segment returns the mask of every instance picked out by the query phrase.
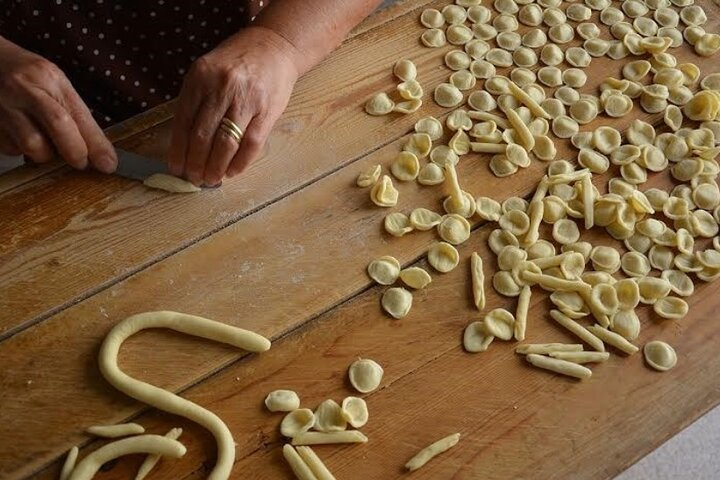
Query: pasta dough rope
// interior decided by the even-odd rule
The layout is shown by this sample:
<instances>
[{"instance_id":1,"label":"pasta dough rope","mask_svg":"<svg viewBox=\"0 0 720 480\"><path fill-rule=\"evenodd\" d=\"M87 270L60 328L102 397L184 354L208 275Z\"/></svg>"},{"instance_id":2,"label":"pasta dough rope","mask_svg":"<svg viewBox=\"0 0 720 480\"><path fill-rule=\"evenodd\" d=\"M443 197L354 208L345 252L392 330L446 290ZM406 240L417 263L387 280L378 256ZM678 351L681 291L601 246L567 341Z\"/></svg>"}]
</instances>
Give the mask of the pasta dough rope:
<instances>
[{"instance_id":1,"label":"pasta dough rope","mask_svg":"<svg viewBox=\"0 0 720 480\"><path fill-rule=\"evenodd\" d=\"M179 458L186 454L186 448L180 442L158 435L140 435L112 442L92 452L76 465L68 480L90 480L104 464L116 458L130 454L143 453L154 454Z\"/></svg>"},{"instance_id":2,"label":"pasta dough rope","mask_svg":"<svg viewBox=\"0 0 720 480\"><path fill-rule=\"evenodd\" d=\"M592 374L591 370L578 364L564 360L559 359L536 354L528 354L526 357L527 361L536 367L544 369L557 373L581 379L585 379L590 378Z\"/></svg>"},{"instance_id":3,"label":"pasta dough rope","mask_svg":"<svg viewBox=\"0 0 720 480\"><path fill-rule=\"evenodd\" d=\"M304 461L316 477L319 480L335 480L335 478L322 461L310 447L306 446L300 446L295 449L299 455Z\"/></svg>"},{"instance_id":4,"label":"pasta dough rope","mask_svg":"<svg viewBox=\"0 0 720 480\"><path fill-rule=\"evenodd\" d=\"M117 361L119 350L125 340L139 331L151 328L165 328L235 346L253 352L264 352L272 346L269 340L253 332L200 317L171 311L159 311L138 314L128 317L113 328L103 342L99 356L99 368L106 380L117 389L129 396L164 411L187 418L208 429L216 439L218 451L216 465L207 477L211 480L223 480L228 478L234 461L235 447L232 435L225 423L216 415L192 402L165 390L133 378L123 372L119 367ZM159 437L165 442L174 442L181 446L175 441ZM148 450L148 453L163 453Z\"/></svg>"}]
</instances>

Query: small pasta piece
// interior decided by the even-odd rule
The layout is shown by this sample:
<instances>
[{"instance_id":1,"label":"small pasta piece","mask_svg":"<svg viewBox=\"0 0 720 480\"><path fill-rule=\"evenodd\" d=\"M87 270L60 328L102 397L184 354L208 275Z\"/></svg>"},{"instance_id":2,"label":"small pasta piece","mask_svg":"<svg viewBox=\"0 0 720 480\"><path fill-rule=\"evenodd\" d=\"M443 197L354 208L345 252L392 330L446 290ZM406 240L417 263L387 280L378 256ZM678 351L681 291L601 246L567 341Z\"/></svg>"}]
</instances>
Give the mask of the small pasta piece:
<instances>
[{"instance_id":1,"label":"small pasta piece","mask_svg":"<svg viewBox=\"0 0 720 480\"><path fill-rule=\"evenodd\" d=\"M370 192L370 198L375 204L381 207L392 207L396 205L400 193L393 186L391 178L387 175L383 175L382 179L373 186Z\"/></svg>"},{"instance_id":2,"label":"small pasta piece","mask_svg":"<svg viewBox=\"0 0 720 480\"><path fill-rule=\"evenodd\" d=\"M400 181L411 181L416 179L419 173L420 167L417 156L413 153L409 151L402 151L397 156L390 169L392 174Z\"/></svg>"},{"instance_id":3,"label":"small pasta piece","mask_svg":"<svg viewBox=\"0 0 720 480\"><path fill-rule=\"evenodd\" d=\"M436 270L441 273L447 273L454 269L459 264L459 254L455 248L451 244L444 242L439 242L430 247L428 254L428 263Z\"/></svg>"},{"instance_id":4,"label":"small pasta piece","mask_svg":"<svg viewBox=\"0 0 720 480\"><path fill-rule=\"evenodd\" d=\"M556 66L560 64L564 60L565 56L560 48L556 44L552 43L548 43L542 47L541 51L540 56L541 61L546 65L551 66Z\"/></svg>"},{"instance_id":5,"label":"small pasta piece","mask_svg":"<svg viewBox=\"0 0 720 480\"><path fill-rule=\"evenodd\" d=\"M670 319L680 319L687 315L689 307L686 301L677 297L665 297L659 299L653 304L653 308L656 314L663 318Z\"/></svg>"},{"instance_id":6,"label":"small pasta piece","mask_svg":"<svg viewBox=\"0 0 720 480\"><path fill-rule=\"evenodd\" d=\"M661 278L665 280L670 284L670 288L672 292L678 295L686 297L692 295L694 291L694 285L691 278L686 273L679 270L669 270L662 271Z\"/></svg>"},{"instance_id":7,"label":"small pasta piece","mask_svg":"<svg viewBox=\"0 0 720 480\"><path fill-rule=\"evenodd\" d=\"M419 267L411 267L401 270L399 277L407 286L416 289L422 289L431 283L432 279L430 275L423 269Z\"/></svg>"},{"instance_id":8,"label":"small pasta piece","mask_svg":"<svg viewBox=\"0 0 720 480\"><path fill-rule=\"evenodd\" d=\"M467 18L467 10L460 6L451 4L445 6L441 11L444 18L447 23L451 25L455 25L462 24Z\"/></svg>"},{"instance_id":9,"label":"small pasta piece","mask_svg":"<svg viewBox=\"0 0 720 480\"><path fill-rule=\"evenodd\" d=\"M604 362L609 359L609 352L589 352L585 351L575 352L553 351L549 352L549 356L574 363L581 364L589 363Z\"/></svg>"},{"instance_id":10,"label":"small pasta piece","mask_svg":"<svg viewBox=\"0 0 720 480\"><path fill-rule=\"evenodd\" d=\"M515 317L507 310L500 308L495 308L486 314L483 321L486 329L490 334L502 340L510 340L513 338L515 322L516 322Z\"/></svg>"},{"instance_id":11,"label":"small pasta piece","mask_svg":"<svg viewBox=\"0 0 720 480\"><path fill-rule=\"evenodd\" d=\"M484 285L485 278L483 270L483 262L481 256L474 251L471 257L471 274L474 303L478 310L484 310L486 301Z\"/></svg>"},{"instance_id":12,"label":"small pasta piece","mask_svg":"<svg viewBox=\"0 0 720 480\"><path fill-rule=\"evenodd\" d=\"M350 365L348 369L348 378L352 386L360 393L370 393L378 388L384 374L384 370L375 360L359 358Z\"/></svg>"},{"instance_id":13,"label":"small pasta piece","mask_svg":"<svg viewBox=\"0 0 720 480\"><path fill-rule=\"evenodd\" d=\"M552 130L555 135L559 138L569 138L579 131L579 125L577 121L572 118L568 116L563 115L555 118L552 122Z\"/></svg>"},{"instance_id":14,"label":"small pasta piece","mask_svg":"<svg viewBox=\"0 0 720 480\"><path fill-rule=\"evenodd\" d=\"M458 245L464 242L469 238L471 227L469 223L463 216L451 213L445 216L441 222L437 227L438 233L443 240L454 245Z\"/></svg>"},{"instance_id":15,"label":"small pasta piece","mask_svg":"<svg viewBox=\"0 0 720 480\"><path fill-rule=\"evenodd\" d=\"M657 341L651 341L646 344L643 349L644 357L649 366L658 371L667 371L674 367L677 363L677 356L673 348L665 342Z\"/></svg>"},{"instance_id":16,"label":"small pasta piece","mask_svg":"<svg viewBox=\"0 0 720 480\"><path fill-rule=\"evenodd\" d=\"M592 143L595 148L602 153L607 155L612 153L615 149L620 147L621 143L621 135L615 128L606 126L601 126L594 130L592 138Z\"/></svg>"},{"instance_id":17,"label":"small pasta piece","mask_svg":"<svg viewBox=\"0 0 720 480\"><path fill-rule=\"evenodd\" d=\"M314 413L315 417L313 428L318 431L323 432L342 431L347 429L347 421L344 417L341 406L331 399L327 399L320 404L316 409Z\"/></svg>"},{"instance_id":18,"label":"small pasta piece","mask_svg":"<svg viewBox=\"0 0 720 480\"><path fill-rule=\"evenodd\" d=\"M264 402L267 409L271 412L289 412L300 408L300 399L296 392L289 390L274 390L268 394Z\"/></svg>"},{"instance_id":19,"label":"small pasta piece","mask_svg":"<svg viewBox=\"0 0 720 480\"><path fill-rule=\"evenodd\" d=\"M563 313L558 310L553 310L550 311L551 318L561 325L594 349L601 352L605 351L604 344L600 339L587 329Z\"/></svg>"},{"instance_id":20,"label":"small pasta piece","mask_svg":"<svg viewBox=\"0 0 720 480\"><path fill-rule=\"evenodd\" d=\"M525 335L527 324L527 319L531 296L531 287L526 285L522 288L518 298L518 302L516 310L515 320L513 330L514 328L514 336L517 341L522 341L525 339Z\"/></svg>"},{"instance_id":21,"label":"small pasta piece","mask_svg":"<svg viewBox=\"0 0 720 480\"><path fill-rule=\"evenodd\" d=\"M580 233L577 225L574 221L567 219L560 219L553 225L552 236L554 240L563 245L573 243L579 241Z\"/></svg>"},{"instance_id":22,"label":"small pasta piece","mask_svg":"<svg viewBox=\"0 0 720 480\"><path fill-rule=\"evenodd\" d=\"M445 34L448 42L453 45L463 45L472 39L474 35L472 30L468 27L464 25L460 24L455 24L447 27Z\"/></svg>"},{"instance_id":23,"label":"small pasta piece","mask_svg":"<svg viewBox=\"0 0 720 480\"><path fill-rule=\"evenodd\" d=\"M375 184L379 180L382 169L380 164L370 166L367 170L360 173L357 178L356 182L357 186L364 188L369 187Z\"/></svg>"},{"instance_id":24,"label":"small pasta piece","mask_svg":"<svg viewBox=\"0 0 720 480\"><path fill-rule=\"evenodd\" d=\"M640 299L639 288L636 282L631 278L618 280L613 286L615 288L618 301L619 310L633 310L639 303Z\"/></svg>"},{"instance_id":25,"label":"small pasta piece","mask_svg":"<svg viewBox=\"0 0 720 480\"><path fill-rule=\"evenodd\" d=\"M428 28L438 28L442 27L445 23L445 19L441 12L433 8L429 8L424 10L421 14L420 21L422 25Z\"/></svg>"},{"instance_id":26,"label":"small pasta piece","mask_svg":"<svg viewBox=\"0 0 720 480\"><path fill-rule=\"evenodd\" d=\"M322 480L335 480L335 478L326 466L310 447L306 446L300 446L295 449L299 455L314 475L313 479ZM346 401L350 401L348 408L353 408L353 411L357 410L356 405L365 405L365 401L356 397L347 397L343 402L343 411L344 411ZM367 409L365 406L365 412L367 415Z\"/></svg>"},{"instance_id":27,"label":"small pasta piece","mask_svg":"<svg viewBox=\"0 0 720 480\"><path fill-rule=\"evenodd\" d=\"M282 435L289 438L293 438L308 431L314 425L315 419L314 413L310 409L304 408L296 409L286 414L281 423L280 430Z\"/></svg>"},{"instance_id":28,"label":"small pasta piece","mask_svg":"<svg viewBox=\"0 0 720 480\"><path fill-rule=\"evenodd\" d=\"M369 114L375 116L380 116L389 114L395 106L395 104L386 93L377 93L367 101L365 105L365 111Z\"/></svg>"},{"instance_id":29,"label":"small pasta piece","mask_svg":"<svg viewBox=\"0 0 720 480\"><path fill-rule=\"evenodd\" d=\"M390 234L396 237L400 237L414 230L411 224L408 216L400 212L394 212L385 216L384 223L384 229Z\"/></svg>"},{"instance_id":30,"label":"small pasta piece","mask_svg":"<svg viewBox=\"0 0 720 480\"><path fill-rule=\"evenodd\" d=\"M641 328L640 320L634 310L620 310L613 315L610 327L612 331L631 341L638 338Z\"/></svg>"},{"instance_id":31,"label":"small pasta piece","mask_svg":"<svg viewBox=\"0 0 720 480\"><path fill-rule=\"evenodd\" d=\"M565 59L568 63L574 67L585 68L589 66L591 62L592 58L587 51L579 47L569 47L565 53Z\"/></svg>"},{"instance_id":32,"label":"small pasta piece","mask_svg":"<svg viewBox=\"0 0 720 480\"><path fill-rule=\"evenodd\" d=\"M589 331L599 338L605 343L612 346L625 353L630 355L636 353L639 349L618 333L613 332L597 324L592 326L586 327Z\"/></svg>"},{"instance_id":33,"label":"small pasta piece","mask_svg":"<svg viewBox=\"0 0 720 480\"><path fill-rule=\"evenodd\" d=\"M412 61L405 59L401 59L396 62L393 68L393 74L399 79L404 82L415 80L417 76L417 69L415 65Z\"/></svg>"},{"instance_id":34,"label":"small pasta piece","mask_svg":"<svg viewBox=\"0 0 720 480\"><path fill-rule=\"evenodd\" d=\"M395 319L400 319L406 317L412 306L412 302L413 298L411 293L406 289L399 287L394 287L385 291L382 297L381 305L386 312Z\"/></svg>"},{"instance_id":35,"label":"small pasta piece","mask_svg":"<svg viewBox=\"0 0 720 480\"><path fill-rule=\"evenodd\" d=\"M428 163L421 168L417 179L418 183L429 186L433 185L437 185L443 183L445 179L443 169L435 163Z\"/></svg>"},{"instance_id":36,"label":"small pasta piece","mask_svg":"<svg viewBox=\"0 0 720 480\"><path fill-rule=\"evenodd\" d=\"M484 322L479 321L468 324L463 333L463 346L466 351L471 353L485 352L494 339L494 336L489 333L486 328Z\"/></svg>"},{"instance_id":37,"label":"small pasta piece","mask_svg":"<svg viewBox=\"0 0 720 480\"><path fill-rule=\"evenodd\" d=\"M397 279L400 272L400 264L398 260L391 256L383 256L378 259L373 261L368 265L367 270L369 277L381 285L392 285Z\"/></svg>"},{"instance_id":38,"label":"small pasta piece","mask_svg":"<svg viewBox=\"0 0 720 480\"><path fill-rule=\"evenodd\" d=\"M428 135L432 141L438 140L442 137L443 133L443 127L441 122L432 116L428 116L420 119L415 124L414 128L416 133L424 133Z\"/></svg>"},{"instance_id":39,"label":"small pasta piece","mask_svg":"<svg viewBox=\"0 0 720 480\"><path fill-rule=\"evenodd\" d=\"M550 354L553 352L581 352L584 347L580 344L547 343L542 344L526 344L520 345L516 348L515 352L519 354L538 354L545 355Z\"/></svg>"},{"instance_id":40,"label":"small pasta piece","mask_svg":"<svg viewBox=\"0 0 720 480\"><path fill-rule=\"evenodd\" d=\"M651 266L647 257L641 253L632 251L634 252L627 252L622 255L621 263L621 267L624 273L628 276L638 278L646 276L650 272Z\"/></svg>"},{"instance_id":41,"label":"small pasta piece","mask_svg":"<svg viewBox=\"0 0 720 480\"><path fill-rule=\"evenodd\" d=\"M671 288L669 282L661 278L653 277L649 277L645 277L639 278L638 285L640 296L640 301L645 304L653 304L660 299L666 297L670 292Z\"/></svg>"},{"instance_id":42,"label":"small pasta piece","mask_svg":"<svg viewBox=\"0 0 720 480\"><path fill-rule=\"evenodd\" d=\"M430 29L424 31L421 36L421 41L426 47L433 48L437 48L442 47L447 44L445 33L443 30L436 28Z\"/></svg>"},{"instance_id":43,"label":"small pasta piece","mask_svg":"<svg viewBox=\"0 0 720 480\"><path fill-rule=\"evenodd\" d=\"M292 445L286 443L283 447L283 455L294 474L298 480L315 480L317 478L310 468L300 456Z\"/></svg>"},{"instance_id":44,"label":"small pasta piece","mask_svg":"<svg viewBox=\"0 0 720 480\"><path fill-rule=\"evenodd\" d=\"M436 87L434 94L435 101L439 105L448 108L454 107L460 104L463 100L463 94L456 86L450 83L442 83Z\"/></svg>"},{"instance_id":45,"label":"small pasta piece","mask_svg":"<svg viewBox=\"0 0 720 480\"><path fill-rule=\"evenodd\" d=\"M410 471L415 471L423 466L434 457L446 451L456 445L459 441L460 437L460 433L455 433L439 440L424 448L419 452L405 464L405 468Z\"/></svg>"},{"instance_id":46,"label":"small pasta piece","mask_svg":"<svg viewBox=\"0 0 720 480\"><path fill-rule=\"evenodd\" d=\"M526 358L528 362L537 367L557 373L583 380L591 377L592 373L591 370L576 363L571 362L559 359L536 354L528 354Z\"/></svg>"},{"instance_id":47,"label":"small pasta piece","mask_svg":"<svg viewBox=\"0 0 720 480\"><path fill-rule=\"evenodd\" d=\"M325 432L306 432L293 437L291 443L293 446L304 445L332 444L357 443L365 443L369 440L363 433L357 430L345 430L347 431Z\"/></svg>"},{"instance_id":48,"label":"small pasta piece","mask_svg":"<svg viewBox=\"0 0 720 480\"><path fill-rule=\"evenodd\" d=\"M412 227L421 231L426 231L431 229L438 225L442 221L442 217L440 214L424 208L417 208L412 211L409 218Z\"/></svg>"}]
</instances>

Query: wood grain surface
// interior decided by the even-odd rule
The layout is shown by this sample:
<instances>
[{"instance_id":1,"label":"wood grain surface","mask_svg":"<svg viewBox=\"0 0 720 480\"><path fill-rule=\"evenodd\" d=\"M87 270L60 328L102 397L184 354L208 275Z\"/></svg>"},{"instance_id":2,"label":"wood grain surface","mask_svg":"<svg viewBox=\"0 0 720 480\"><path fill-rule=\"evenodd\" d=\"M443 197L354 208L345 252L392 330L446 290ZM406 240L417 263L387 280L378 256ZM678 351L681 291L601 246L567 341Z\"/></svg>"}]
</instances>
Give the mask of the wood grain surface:
<instances>
[{"instance_id":1,"label":"wood grain surface","mask_svg":"<svg viewBox=\"0 0 720 480\"><path fill-rule=\"evenodd\" d=\"M403 263L425 266L423 255L436 237L433 232L416 232L397 239L382 232L383 215L422 206L440 211L444 188L402 184L396 210L373 207L366 190L353 187L356 174L374 163L389 164L419 116L448 114L428 99L420 114L404 117L373 118L362 113L362 102L375 91L392 89L390 70L394 60L406 55L417 62L426 93L448 76L441 57L449 48L434 50L419 48L417 18L424 2L413 0L371 19L339 50L301 81L289 108L272 137L267 155L244 177L210 193L178 197L150 191L128 180L58 169L0 194L0 255L0 478L55 477L63 453L73 444L87 445L86 426L135 418L155 434L182 425L188 453L182 460L161 462L156 478L201 478L214 460L214 444L208 433L183 420L145 409L105 384L95 364L101 339L117 321L136 312L174 308L258 331L276 341L270 352L250 357L231 349L164 331L138 334L123 350L120 361L129 374L184 395L213 410L228 422L238 444L233 478L289 478L277 429L280 418L262 409L264 394L275 388L294 388L310 409L328 397L339 400L352 393L344 377L348 363L359 356L377 359L387 369L382 389L366 397L371 411L367 445L316 449L339 478L395 478L415 450L455 430L464 434L459 446L412 476L423 478L602 478L611 477L720 401L720 363L715 352L719 335L711 320L718 285L702 285L691 299L691 315L679 322L661 321L642 308L643 332L637 344L660 338L674 345L680 357L678 368L664 375L648 370L639 355L598 365L591 380L579 383L530 368L513 353L513 344L496 341L486 353L472 356L461 351L460 340L464 324L482 318L472 305L469 288L469 253L476 250L484 257L488 274L496 265L484 242L495 225L475 225L475 234L460 248L463 262L452 274L436 274L427 290L416 293L412 314L400 321L389 320L379 309L380 290L362 272L372 258L391 253ZM469 155L458 166L463 189L497 199L530 195L546 164L539 162L509 178L497 179L488 171L487 156ZM572 341L571 337L547 319L547 294L534 289L528 341ZM168 142L167 121L125 137L122 146L161 158ZM619 75L619 63L596 58L588 69L590 92L606 75ZM644 114L636 105L631 116L613 121L603 117L582 130L609 123L623 130L636 117L659 125L660 116ZM141 458L115 461L100 478L128 478ZM685 47L673 52L680 60L700 63L704 74L720 70L717 62L702 60ZM718 31L717 6L700 2L709 13L708 31ZM514 300L499 299L488 286L490 305L514 309ZM668 174L653 176L646 186L670 187ZM574 159L574 150L559 141L559 158ZM610 243L600 231L583 234L593 243ZM595 179L601 190L612 172Z\"/></svg>"}]
</instances>

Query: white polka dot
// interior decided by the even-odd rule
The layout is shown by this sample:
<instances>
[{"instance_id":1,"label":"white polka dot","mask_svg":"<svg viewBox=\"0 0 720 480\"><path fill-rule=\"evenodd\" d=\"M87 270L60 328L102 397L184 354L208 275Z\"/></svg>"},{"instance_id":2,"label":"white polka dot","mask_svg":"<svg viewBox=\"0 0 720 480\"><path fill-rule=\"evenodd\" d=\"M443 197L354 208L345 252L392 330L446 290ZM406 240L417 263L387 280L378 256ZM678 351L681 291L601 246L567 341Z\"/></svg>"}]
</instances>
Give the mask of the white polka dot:
<instances>
[{"instance_id":1,"label":"white polka dot","mask_svg":"<svg viewBox=\"0 0 720 480\"><path fill-rule=\"evenodd\" d=\"M150 13L150 17L154 17L156 16L156 12L155 11L151 11Z\"/></svg>"},{"instance_id":2,"label":"white polka dot","mask_svg":"<svg viewBox=\"0 0 720 480\"><path fill-rule=\"evenodd\" d=\"M104 39L105 35L103 33L99 33L98 36L99 39Z\"/></svg>"},{"instance_id":3,"label":"white polka dot","mask_svg":"<svg viewBox=\"0 0 720 480\"><path fill-rule=\"evenodd\" d=\"M99 56L99 51L98 49L94 49L93 52L93 54L97 56L98 54Z\"/></svg>"},{"instance_id":4,"label":"white polka dot","mask_svg":"<svg viewBox=\"0 0 720 480\"><path fill-rule=\"evenodd\" d=\"M124 74L121 74L119 78L120 78L121 81L125 81L126 77Z\"/></svg>"},{"instance_id":5,"label":"white polka dot","mask_svg":"<svg viewBox=\"0 0 720 480\"><path fill-rule=\"evenodd\" d=\"M78 51L83 51L84 49L83 45L78 45L77 48Z\"/></svg>"},{"instance_id":6,"label":"white polka dot","mask_svg":"<svg viewBox=\"0 0 720 480\"><path fill-rule=\"evenodd\" d=\"M183 68L179 68L178 71L179 74L185 74L185 69Z\"/></svg>"},{"instance_id":7,"label":"white polka dot","mask_svg":"<svg viewBox=\"0 0 720 480\"><path fill-rule=\"evenodd\" d=\"M138 87L140 86L140 82L136 80L134 83L134 86Z\"/></svg>"},{"instance_id":8,"label":"white polka dot","mask_svg":"<svg viewBox=\"0 0 720 480\"><path fill-rule=\"evenodd\" d=\"M37 10L33 10L32 14L34 15L32 16L37 16L39 15L39 11Z\"/></svg>"},{"instance_id":9,"label":"white polka dot","mask_svg":"<svg viewBox=\"0 0 720 480\"><path fill-rule=\"evenodd\" d=\"M180 10L180 7L176 5L176 6L173 7L173 10L176 11L176 12Z\"/></svg>"},{"instance_id":10,"label":"white polka dot","mask_svg":"<svg viewBox=\"0 0 720 480\"><path fill-rule=\"evenodd\" d=\"M109 57L110 60L114 60L116 58L115 54L110 54Z\"/></svg>"},{"instance_id":11,"label":"white polka dot","mask_svg":"<svg viewBox=\"0 0 720 480\"><path fill-rule=\"evenodd\" d=\"M88 29L85 27L84 26L81 30L81 31L83 34L87 34L88 33Z\"/></svg>"},{"instance_id":12,"label":"white polka dot","mask_svg":"<svg viewBox=\"0 0 720 480\"><path fill-rule=\"evenodd\" d=\"M44 33L43 36L44 39L48 39L50 38L50 34L48 33Z\"/></svg>"},{"instance_id":13,"label":"white polka dot","mask_svg":"<svg viewBox=\"0 0 720 480\"><path fill-rule=\"evenodd\" d=\"M141 70L144 74L145 73L148 71L148 68L146 67L142 67Z\"/></svg>"},{"instance_id":14,"label":"white polka dot","mask_svg":"<svg viewBox=\"0 0 720 480\"><path fill-rule=\"evenodd\" d=\"M111 120L111 118L107 116L104 117L104 118L106 122L110 122Z\"/></svg>"},{"instance_id":15,"label":"white polka dot","mask_svg":"<svg viewBox=\"0 0 720 480\"><path fill-rule=\"evenodd\" d=\"M109 17L106 21L106 22L108 25L112 25L113 24L113 20L110 18Z\"/></svg>"},{"instance_id":16,"label":"white polka dot","mask_svg":"<svg viewBox=\"0 0 720 480\"><path fill-rule=\"evenodd\" d=\"M260 0L258 5L260 6L258 7L263 7L264 5L264 4L263 0Z\"/></svg>"},{"instance_id":17,"label":"white polka dot","mask_svg":"<svg viewBox=\"0 0 720 480\"><path fill-rule=\"evenodd\" d=\"M133 63L129 60L125 60L125 62L124 62L126 66L129 66Z\"/></svg>"},{"instance_id":18,"label":"white polka dot","mask_svg":"<svg viewBox=\"0 0 720 480\"><path fill-rule=\"evenodd\" d=\"M218 13L219 11L218 7L213 7L212 11L214 12L212 13Z\"/></svg>"},{"instance_id":19,"label":"white polka dot","mask_svg":"<svg viewBox=\"0 0 720 480\"><path fill-rule=\"evenodd\" d=\"M79 6L77 4L73 4L72 6L72 10L74 11L78 11L79 10Z\"/></svg>"},{"instance_id":20,"label":"white polka dot","mask_svg":"<svg viewBox=\"0 0 720 480\"><path fill-rule=\"evenodd\" d=\"M165 100L170 100L172 98L171 95L168 94L164 96Z\"/></svg>"},{"instance_id":21,"label":"white polka dot","mask_svg":"<svg viewBox=\"0 0 720 480\"><path fill-rule=\"evenodd\" d=\"M146 108L147 106L147 102L143 102L145 101L141 102L141 108Z\"/></svg>"},{"instance_id":22,"label":"white polka dot","mask_svg":"<svg viewBox=\"0 0 720 480\"><path fill-rule=\"evenodd\" d=\"M67 22L66 24L66 28L70 29L72 28L72 24L71 22Z\"/></svg>"},{"instance_id":23,"label":"white polka dot","mask_svg":"<svg viewBox=\"0 0 720 480\"><path fill-rule=\"evenodd\" d=\"M175 33L179 33L183 30L181 28L177 27L174 29Z\"/></svg>"},{"instance_id":24,"label":"white polka dot","mask_svg":"<svg viewBox=\"0 0 720 480\"><path fill-rule=\"evenodd\" d=\"M202 21L200 24L201 27L206 27L207 23L207 21Z\"/></svg>"},{"instance_id":25,"label":"white polka dot","mask_svg":"<svg viewBox=\"0 0 720 480\"><path fill-rule=\"evenodd\" d=\"M95 67L91 65L91 66L88 67L89 72L93 72L95 71Z\"/></svg>"},{"instance_id":26,"label":"white polka dot","mask_svg":"<svg viewBox=\"0 0 720 480\"><path fill-rule=\"evenodd\" d=\"M130 102L134 101L134 98L131 96L130 96L126 99Z\"/></svg>"},{"instance_id":27,"label":"white polka dot","mask_svg":"<svg viewBox=\"0 0 720 480\"><path fill-rule=\"evenodd\" d=\"M252 16L251 19L251 21L254 21L256 17L257 16Z\"/></svg>"},{"instance_id":28,"label":"white polka dot","mask_svg":"<svg viewBox=\"0 0 720 480\"><path fill-rule=\"evenodd\" d=\"M105 73L106 76L110 76L111 75L111 71L110 70L106 70Z\"/></svg>"},{"instance_id":29,"label":"white polka dot","mask_svg":"<svg viewBox=\"0 0 720 480\"><path fill-rule=\"evenodd\" d=\"M150 88L149 91L149 93L154 94L156 91L156 89L154 88Z\"/></svg>"},{"instance_id":30,"label":"white polka dot","mask_svg":"<svg viewBox=\"0 0 720 480\"><path fill-rule=\"evenodd\" d=\"M194 14L190 13L192 14L188 14L187 19L189 20L193 20L194 18Z\"/></svg>"},{"instance_id":31,"label":"white polka dot","mask_svg":"<svg viewBox=\"0 0 720 480\"><path fill-rule=\"evenodd\" d=\"M56 4L59 5L63 4L62 3L62 0L56 0Z\"/></svg>"},{"instance_id":32,"label":"white polka dot","mask_svg":"<svg viewBox=\"0 0 720 480\"><path fill-rule=\"evenodd\" d=\"M60 45L65 45L66 43L65 39L60 39L59 41Z\"/></svg>"}]
</instances>

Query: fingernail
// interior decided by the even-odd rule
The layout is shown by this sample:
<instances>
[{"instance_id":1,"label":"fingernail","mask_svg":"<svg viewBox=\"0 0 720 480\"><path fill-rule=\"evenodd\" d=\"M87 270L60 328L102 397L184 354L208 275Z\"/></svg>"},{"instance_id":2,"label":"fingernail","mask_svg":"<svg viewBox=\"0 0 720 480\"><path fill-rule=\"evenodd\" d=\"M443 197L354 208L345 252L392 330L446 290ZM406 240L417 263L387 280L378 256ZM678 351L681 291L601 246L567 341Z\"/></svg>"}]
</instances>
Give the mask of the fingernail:
<instances>
[{"instance_id":1,"label":"fingernail","mask_svg":"<svg viewBox=\"0 0 720 480\"><path fill-rule=\"evenodd\" d=\"M97 169L103 173L109 174L114 172L117 166L116 162L113 158L108 155L103 155L96 160L94 164Z\"/></svg>"}]
</instances>

